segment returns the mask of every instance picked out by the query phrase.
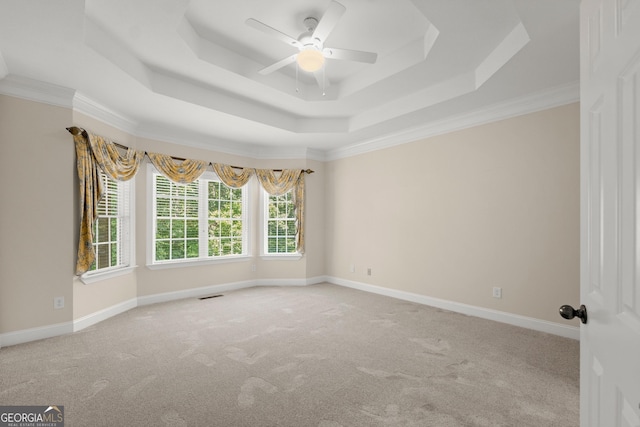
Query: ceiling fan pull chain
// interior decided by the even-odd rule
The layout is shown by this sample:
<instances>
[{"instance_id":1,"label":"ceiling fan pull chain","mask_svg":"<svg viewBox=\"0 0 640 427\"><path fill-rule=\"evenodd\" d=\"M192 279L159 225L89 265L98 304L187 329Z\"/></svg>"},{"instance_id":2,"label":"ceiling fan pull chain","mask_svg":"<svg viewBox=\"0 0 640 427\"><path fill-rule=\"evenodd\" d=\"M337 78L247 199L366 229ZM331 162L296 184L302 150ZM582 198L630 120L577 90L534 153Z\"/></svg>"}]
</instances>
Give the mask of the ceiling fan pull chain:
<instances>
[{"instance_id":1,"label":"ceiling fan pull chain","mask_svg":"<svg viewBox=\"0 0 640 427\"><path fill-rule=\"evenodd\" d=\"M323 98L326 94L325 92L326 78L325 72L326 68L326 63L323 63L322 70L323 76L322 93Z\"/></svg>"}]
</instances>

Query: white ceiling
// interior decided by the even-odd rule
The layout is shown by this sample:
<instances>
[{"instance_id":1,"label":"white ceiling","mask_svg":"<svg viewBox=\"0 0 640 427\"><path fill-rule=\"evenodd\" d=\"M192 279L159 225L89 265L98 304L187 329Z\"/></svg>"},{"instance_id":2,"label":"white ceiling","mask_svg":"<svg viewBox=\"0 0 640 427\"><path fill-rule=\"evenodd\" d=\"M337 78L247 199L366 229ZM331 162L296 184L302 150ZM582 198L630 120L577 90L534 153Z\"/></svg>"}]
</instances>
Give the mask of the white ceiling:
<instances>
[{"instance_id":1,"label":"white ceiling","mask_svg":"<svg viewBox=\"0 0 640 427\"><path fill-rule=\"evenodd\" d=\"M333 0L2 0L0 10L0 89L21 78L74 89L77 110L113 118L118 126L137 134L229 151L259 153L278 152L313 153L317 156L414 137L442 123L460 121L497 108L504 113L521 100L542 106L576 100L579 74L578 0L338 0L347 9L325 42L325 47L370 51L378 54L375 65L327 58L323 73L329 84L321 88L315 78L291 64L268 75L258 74L261 69L297 52L294 48L244 23L251 17L295 38L305 31L303 20L310 15L320 19Z\"/></svg>"}]
</instances>

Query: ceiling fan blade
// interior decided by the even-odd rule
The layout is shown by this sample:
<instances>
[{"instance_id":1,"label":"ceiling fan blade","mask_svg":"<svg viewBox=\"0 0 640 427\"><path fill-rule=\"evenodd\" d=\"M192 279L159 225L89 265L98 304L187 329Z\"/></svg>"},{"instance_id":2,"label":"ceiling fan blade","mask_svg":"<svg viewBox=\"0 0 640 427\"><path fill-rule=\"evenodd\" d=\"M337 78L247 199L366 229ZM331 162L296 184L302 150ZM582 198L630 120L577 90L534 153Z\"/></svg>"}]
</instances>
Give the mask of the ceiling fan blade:
<instances>
[{"instance_id":1,"label":"ceiling fan blade","mask_svg":"<svg viewBox=\"0 0 640 427\"><path fill-rule=\"evenodd\" d=\"M333 1L320 20L312 35L312 38L317 39L323 43L327 38L338 22L339 20L346 10L346 7L335 1Z\"/></svg>"},{"instance_id":2,"label":"ceiling fan blade","mask_svg":"<svg viewBox=\"0 0 640 427\"><path fill-rule=\"evenodd\" d=\"M258 71L260 73L258 74L266 75L281 68L294 62L295 62L297 54L294 54L277 62Z\"/></svg>"},{"instance_id":3,"label":"ceiling fan blade","mask_svg":"<svg viewBox=\"0 0 640 427\"><path fill-rule=\"evenodd\" d=\"M372 64L376 62L377 58L377 53L361 51L344 49L330 48L323 48L323 55L327 58L354 61L368 63Z\"/></svg>"},{"instance_id":4,"label":"ceiling fan blade","mask_svg":"<svg viewBox=\"0 0 640 427\"><path fill-rule=\"evenodd\" d=\"M249 18L244 22L249 26L254 28L264 33L276 38L285 43L299 48L303 48L301 44L298 40L267 25L263 23L252 18Z\"/></svg>"}]
</instances>

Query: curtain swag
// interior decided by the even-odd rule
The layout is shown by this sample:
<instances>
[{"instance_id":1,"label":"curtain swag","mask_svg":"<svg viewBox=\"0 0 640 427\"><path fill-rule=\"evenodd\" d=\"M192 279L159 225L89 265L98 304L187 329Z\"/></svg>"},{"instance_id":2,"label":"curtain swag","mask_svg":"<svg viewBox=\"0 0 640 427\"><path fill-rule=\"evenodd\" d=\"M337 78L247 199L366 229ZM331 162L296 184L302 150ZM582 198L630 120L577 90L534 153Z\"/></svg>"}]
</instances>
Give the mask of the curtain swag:
<instances>
[{"instance_id":1,"label":"curtain swag","mask_svg":"<svg viewBox=\"0 0 640 427\"><path fill-rule=\"evenodd\" d=\"M295 187L302 172L301 170L283 170L278 177L273 170L265 169L256 169L256 174L263 187L269 194L278 196L286 193Z\"/></svg>"},{"instance_id":2,"label":"curtain swag","mask_svg":"<svg viewBox=\"0 0 640 427\"><path fill-rule=\"evenodd\" d=\"M145 152L139 150L127 149L125 155L121 155L114 143L100 136L89 134L89 144L95 160L99 167L110 177L115 180L122 181L127 181L134 177L144 157Z\"/></svg>"},{"instance_id":3,"label":"curtain swag","mask_svg":"<svg viewBox=\"0 0 640 427\"><path fill-rule=\"evenodd\" d=\"M148 152L147 154L155 167L166 177L179 184L188 184L198 179L205 171L208 165L206 161L186 159L177 164L171 156L157 153Z\"/></svg>"},{"instance_id":4,"label":"curtain swag","mask_svg":"<svg viewBox=\"0 0 640 427\"><path fill-rule=\"evenodd\" d=\"M202 175L210 163L204 161L188 159L177 159L167 155L131 149L77 127L71 127L66 129L73 135L77 159L77 170L79 181L80 232L76 266L76 274L81 275L88 271L96 258L93 246L95 222L97 218L97 209L104 192L99 170L114 180L127 181L134 177L146 153L154 166L166 177L179 184L187 184L196 180ZM239 168L225 164L211 163L213 169L224 184L233 188L239 188L245 185L254 173L265 190L272 195L281 195L293 190L293 199L296 215L297 250L304 254L304 173L314 173L310 170L291 169L278 171L267 169ZM243 169L239 175L235 169Z\"/></svg>"},{"instance_id":5,"label":"curtain swag","mask_svg":"<svg viewBox=\"0 0 640 427\"><path fill-rule=\"evenodd\" d=\"M242 169L242 173L237 175L234 168L228 165L213 163L212 165L214 170L223 183L229 187L234 188L239 188L243 186L248 182L255 170L250 168L246 168Z\"/></svg>"}]
</instances>

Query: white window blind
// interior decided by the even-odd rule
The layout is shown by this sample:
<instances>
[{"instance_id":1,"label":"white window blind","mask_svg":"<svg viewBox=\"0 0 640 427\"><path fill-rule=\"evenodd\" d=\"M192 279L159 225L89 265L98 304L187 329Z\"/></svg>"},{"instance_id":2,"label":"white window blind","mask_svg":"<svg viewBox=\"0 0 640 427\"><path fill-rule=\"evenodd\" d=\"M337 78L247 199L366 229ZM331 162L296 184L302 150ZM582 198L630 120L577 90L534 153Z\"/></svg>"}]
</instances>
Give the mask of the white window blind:
<instances>
[{"instance_id":1,"label":"white window blind","mask_svg":"<svg viewBox=\"0 0 640 427\"><path fill-rule=\"evenodd\" d=\"M130 182L115 181L107 177L104 173L100 172L100 178L102 179L105 192L98 205L98 216L94 228L94 248L96 255L96 259L89 272L128 266L130 262L130 234L131 230L130 207Z\"/></svg>"}]
</instances>

